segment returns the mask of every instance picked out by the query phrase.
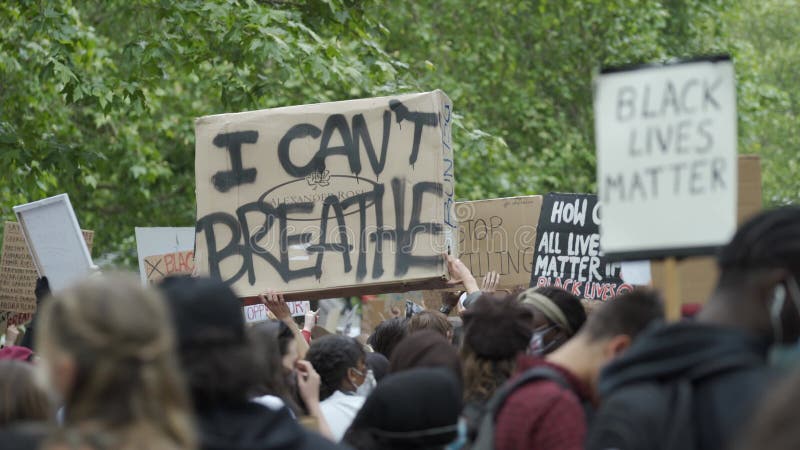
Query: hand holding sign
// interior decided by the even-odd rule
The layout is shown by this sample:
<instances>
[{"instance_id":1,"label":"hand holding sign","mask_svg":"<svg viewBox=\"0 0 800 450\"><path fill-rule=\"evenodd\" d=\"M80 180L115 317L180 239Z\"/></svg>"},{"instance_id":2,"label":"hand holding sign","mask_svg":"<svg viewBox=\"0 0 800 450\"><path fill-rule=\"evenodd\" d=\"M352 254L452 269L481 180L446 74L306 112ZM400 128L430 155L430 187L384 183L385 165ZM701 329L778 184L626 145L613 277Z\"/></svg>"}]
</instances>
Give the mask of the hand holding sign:
<instances>
[{"instance_id":1,"label":"hand holding sign","mask_svg":"<svg viewBox=\"0 0 800 450\"><path fill-rule=\"evenodd\" d=\"M450 255L446 255L447 264L450 275L450 280L448 281L448 285L453 286L460 284L464 285L465 290L469 293L475 292L480 290L476 281L471 272L461 260Z\"/></svg>"},{"instance_id":2,"label":"hand holding sign","mask_svg":"<svg viewBox=\"0 0 800 450\"><path fill-rule=\"evenodd\" d=\"M274 291L269 291L265 294L258 295L261 301L277 319L282 321L291 320L291 312L284 298L283 294L277 293Z\"/></svg>"}]
</instances>

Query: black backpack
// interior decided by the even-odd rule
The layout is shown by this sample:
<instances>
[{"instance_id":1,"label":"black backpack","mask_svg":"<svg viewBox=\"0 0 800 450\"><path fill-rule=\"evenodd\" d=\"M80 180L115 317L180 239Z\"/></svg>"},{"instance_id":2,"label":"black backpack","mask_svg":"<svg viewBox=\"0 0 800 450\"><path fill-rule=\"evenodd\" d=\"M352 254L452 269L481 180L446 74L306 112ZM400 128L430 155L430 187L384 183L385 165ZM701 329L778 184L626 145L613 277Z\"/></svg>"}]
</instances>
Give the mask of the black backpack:
<instances>
[{"instance_id":1,"label":"black backpack","mask_svg":"<svg viewBox=\"0 0 800 450\"><path fill-rule=\"evenodd\" d=\"M481 407L473 405L466 407L464 413L468 423L473 425L473 434L477 432L476 439L467 447L471 450L490 450L494 449L495 425L497 416L508 398L519 388L531 382L542 380L547 380L555 382L564 389L571 391L580 399L579 395L573 390L570 384L558 370L548 366L537 366L526 371L519 377L508 382L498 389L490 399ZM588 423L593 413L593 407L588 401L583 402L584 412Z\"/></svg>"}]
</instances>

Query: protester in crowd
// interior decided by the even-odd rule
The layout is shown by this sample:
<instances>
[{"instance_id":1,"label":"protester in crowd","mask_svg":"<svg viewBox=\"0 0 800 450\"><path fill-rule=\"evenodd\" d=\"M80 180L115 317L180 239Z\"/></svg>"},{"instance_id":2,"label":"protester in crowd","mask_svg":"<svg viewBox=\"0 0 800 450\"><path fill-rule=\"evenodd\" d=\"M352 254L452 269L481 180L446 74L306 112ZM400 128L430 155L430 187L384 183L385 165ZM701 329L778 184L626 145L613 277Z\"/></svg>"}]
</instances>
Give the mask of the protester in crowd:
<instances>
[{"instance_id":1,"label":"protester in crowd","mask_svg":"<svg viewBox=\"0 0 800 450\"><path fill-rule=\"evenodd\" d=\"M258 383L252 393L255 397L254 401L275 410L280 410L285 408L307 428L317 431L323 436L333 439L326 421L321 411L319 395L320 389L320 377L308 361L297 360L296 353L292 358L288 349L295 345L295 336L282 321L269 321L253 325L248 332L260 362Z\"/></svg>"},{"instance_id":2,"label":"protester in crowd","mask_svg":"<svg viewBox=\"0 0 800 450\"><path fill-rule=\"evenodd\" d=\"M31 450L38 449L47 435L54 416L53 405L46 391L35 375L33 366L24 360L0 360L0 447L18 450ZM19 349L31 350L22 347L12 347Z\"/></svg>"},{"instance_id":3,"label":"protester in crowd","mask_svg":"<svg viewBox=\"0 0 800 450\"><path fill-rule=\"evenodd\" d=\"M456 349L438 332L429 330L422 330L407 337L397 346L390 362L389 369L391 374L422 367L437 368L446 368L452 371L461 382L462 378L461 362Z\"/></svg>"},{"instance_id":4,"label":"protester in crowd","mask_svg":"<svg viewBox=\"0 0 800 450\"><path fill-rule=\"evenodd\" d=\"M798 403L800 403L800 372L795 371L768 393L761 404L753 415L752 419L739 439L735 439L736 445L731 446L735 450L795 450L800 448L800 429L797 425L796 413Z\"/></svg>"},{"instance_id":5,"label":"protester in crowd","mask_svg":"<svg viewBox=\"0 0 800 450\"><path fill-rule=\"evenodd\" d=\"M578 333L586 318L586 314L583 304L575 295L562 289L553 287L539 287L525 290L518 296L518 300L533 313L533 320L534 334L531 343L531 353L537 355L545 355L554 351Z\"/></svg>"},{"instance_id":6,"label":"protester in crowd","mask_svg":"<svg viewBox=\"0 0 800 450\"><path fill-rule=\"evenodd\" d=\"M195 438L191 423L189 403L176 361L172 329L163 300L155 291L142 289L137 280L128 277L107 275L100 278L90 278L53 296L43 307L37 325L36 347L41 359L38 364L47 386L52 386L64 405L64 428L52 437L50 445L97 449L137 449L144 448L177 449L194 448Z\"/></svg>"},{"instance_id":7,"label":"protester in crowd","mask_svg":"<svg viewBox=\"0 0 800 450\"><path fill-rule=\"evenodd\" d=\"M383 354L376 352L368 352L366 355L366 364L369 370L371 370L376 382L380 382L389 371L390 362Z\"/></svg>"},{"instance_id":8,"label":"protester in crowd","mask_svg":"<svg viewBox=\"0 0 800 450\"><path fill-rule=\"evenodd\" d=\"M329 335L313 341L307 356L308 360L321 376L320 397L322 401L322 412L336 441L340 440L362 406L366 396L363 392L359 394L359 388L367 381L368 369L365 362L365 351L355 339L349 337L337 335Z\"/></svg>"},{"instance_id":9,"label":"protester in crowd","mask_svg":"<svg viewBox=\"0 0 800 450\"><path fill-rule=\"evenodd\" d=\"M765 366L769 344L796 343L800 332L800 289L796 280L800 275L800 207L788 207L760 213L744 224L718 255L720 274L714 293L695 319L647 330L627 353L604 369L598 388L603 402L594 420L588 441L588 449L647 449L651 448L684 449L727 448L732 442L733 436L746 424L765 389L773 383L772 372Z\"/></svg>"},{"instance_id":10,"label":"protester in crowd","mask_svg":"<svg viewBox=\"0 0 800 450\"><path fill-rule=\"evenodd\" d=\"M497 409L485 416L478 434L479 448L493 447L498 450L525 449L532 448L574 450L583 449L587 430L587 417L597 400L595 388L602 368L628 348L641 331L655 321L663 320L664 314L663 304L655 291L641 290L624 294L597 307L577 334L544 359L533 356L522 356L517 364L517 376L499 391L490 407Z\"/></svg>"},{"instance_id":11,"label":"protester in crowd","mask_svg":"<svg viewBox=\"0 0 800 450\"><path fill-rule=\"evenodd\" d=\"M452 341L453 333L453 328L445 315L442 312L425 310L414 315L407 323L407 333L412 334L421 330L431 330L440 334L449 341Z\"/></svg>"},{"instance_id":12,"label":"protester in crowd","mask_svg":"<svg viewBox=\"0 0 800 450\"><path fill-rule=\"evenodd\" d=\"M368 339L367 343L371 346L374 351L383 354L387 359L391 359L392 352L397 345L407 334L407 319L397 317L381 322L375 329L373 333Z\"/></svg>"},{"instance_id":13,"label":"protester in crowd","mask_svg":"<svg viewBox=\"0 0 800 450\"><path fill-rule=\"evenodd\" d=\"M196 420L200 431L200 441L202 449L317 449L336 448L336 446L315 433L304 430L285 409L276 411L252 401L252 394L259 384L261 365L246 334L240 301L229 287L220 282L203 278L169 277L160 284L169 303L178 338L180 362L186 375L195 409ZM303 383L313 383L306 377L298 377L299 389L303 391Z\"/></svg>"},{"instance_id":14,"label":"protester in crowd","mask_svg":"<svg viewBox=\"0 0 800 450\"><path fill-rule=\"evenodd\" d=\"M363 405L343 441L357 450L394 450L443 449L457 438L459 415L461 408L461 385L451 371L445 369L417 368L388 376L375 390Z\"/></svg>"},{"instance_id":15,"label":"protester in crowd","mask_svg":"<svg viewBox=\"0 0 800 450\"><path fill-rule=\"evenodd\" d=\"M516 359L528 349L533 332L532 325L532 313L521 305L513 296L507 295L499 298L493 295L483 295L475 301L463 315L465 333L461 351L464 385L465 408L464 412L472 438L483 411L484 403L492 396L497 388L507 381L514 371Z\"/></svg>"},{"instance_id":16,"label":"protester in crowd","mask_svg":"<svg viewBox=\"0 0 800 450\"><path fill-rule=\"evenodd\" d=\"M19 422L47 422L52 421L54 410L46 391L36 382L33 365L22 361L14 360L2 360L0 364L0 429Z\"/></svg>"},{"instance_id":17,"label":"protester in crowd","mask_svg":"<svg viewBox=\"0 0 800 450\"><path fill-rule=\"evenodd\" d=\"M289 307L284 298L283 294L270 291L259 296L260 300L277 319L285 324L291 331L294 338L294 342L293 349L289 349L289 354L295 353L298 359L303 359L308 351L310 338L310 327L308 333L309 338L307 340L305 334L298 326L291 314Z\"/></svg>"}]
</instances>

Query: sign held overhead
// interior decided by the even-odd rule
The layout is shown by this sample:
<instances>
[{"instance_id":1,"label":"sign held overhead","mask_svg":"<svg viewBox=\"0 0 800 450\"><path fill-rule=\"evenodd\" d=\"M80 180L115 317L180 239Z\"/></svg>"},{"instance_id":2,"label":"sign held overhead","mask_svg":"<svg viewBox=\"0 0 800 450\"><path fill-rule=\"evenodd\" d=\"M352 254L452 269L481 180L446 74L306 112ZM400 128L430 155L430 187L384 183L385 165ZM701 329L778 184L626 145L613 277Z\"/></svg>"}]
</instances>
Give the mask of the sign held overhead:
<instances>
[{"instance_id":1,"label":"sign held overhead","mask_svg":"<svg viewBox=\"0 0 800 450\"><path fill-rule=\"evenodd\" d=\"M288 294L287 298L326 298L334 294L365 293L442 286L447 274L444 253L457 254L457 224L454 211L454 166L451 141L452 103L442 91L283 108L204 117L196 121L196 181L197 185L196 262L199 273L220 279L232 286L239 296L251 296L272 289Z\"/></svg>"},{"instance_id":2,"label":"sign held overhead","mask_svg":"<svg viewBox=\"0 0 800 450\"><path fill-rule=\"evenodd\" d=\"M736 228L737 163L737 125L734 69L729 57L716 57L668 64L605 70L597 79L594 99L598 190L604 213L600 243L606 256L616 259L642 259L658 257L696 255L709 253L729 240Z\"/></svg>"}]
</instances>

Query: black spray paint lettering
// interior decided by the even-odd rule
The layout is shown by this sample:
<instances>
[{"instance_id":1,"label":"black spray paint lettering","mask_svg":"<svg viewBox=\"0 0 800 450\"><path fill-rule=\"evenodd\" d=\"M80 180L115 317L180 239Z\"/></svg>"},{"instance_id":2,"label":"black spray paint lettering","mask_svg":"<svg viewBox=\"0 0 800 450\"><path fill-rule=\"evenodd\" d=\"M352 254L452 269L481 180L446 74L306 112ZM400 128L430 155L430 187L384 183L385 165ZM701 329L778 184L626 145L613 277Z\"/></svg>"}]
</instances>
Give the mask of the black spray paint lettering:
<instances>
[{"instance_id":1,"label":"black spray paint lettering","mask_svg":"<svg viewBox=\"0 0 800 450\"><path fill-rule=\"evenodd\" d=\"M219 171L212 178L212 183L219 192L226 192L232 188L242 184L252 183L255 181L257 172L255 168L243 169L242 152L242 144L256 144L259 135L257 131L241 131L237 132L217 134L213 140L213 145L226 149L229 155L231 162L231 170L227 171Z\"/></svg>"},{"instance_id":2,"label":"black spray paint lettering","mask_svg":"<svg viewBox=\"0 0 800 450\"><path fill-rule=\"evenodd\" d=\"M411 152L409 159L409 164L414 165L417 159L420 146L423 126L438 127L438 115L434 113L414 112L409 111L405 105L396 100L391 100L389 103L391 110L395 112L397 121L400 125L405 119L414 123L414 134Z\"/></svg>"},{"instance_id":3,"label":"black spray paint lettering","mask_svg":"<svg viewBox=\"0 0 800 450\"><path fill-rule=\"evenodd\" d=\"M353 268L350 258L353 249L346 232L348 228L345 213L348 208L359 206L359 249L356 266L356 277L360 281L368 275L366 265L368 252L367 239L373 244L373 258L372 279L378 279L384 274L383 257L385 242L392 241L397 243L395 254L395 276L405 275L411 267L435 267L440 261L440 256L419 256L411 254L415 240L420 233L435 235L442 232L442 224L421 222L423 195L443 196L442 184L435 182L419 182L412 186L411 214L407 226L405 219L405 180L395 177L391 181L396 221L394 229L385 229L383 221L383 200L385 189L384 184L376 184L373 190L342 199L334 194L326 198L320 214L314 216L319 223L320 237L318 243L312 243L312 233L289 234L289 215L313 215L315 204L311 202L273 205L266 201L264 195L256 201L240 206L235 216L220 212L210 214L197 221L196 233L204 233L208 250L209 271L211 276L221 280L221 265L229 260L241 264L235 274L223 281L231 285L247 274L249 284L254 285L256 280L254 258L260 258L272 266L285 282L310 277L320 278L322 274L322 262L325 253L338 253L342 258L344 273L350 273ZM314 266L295 269L290 267L289 248L294 245L306 245L308 253L318 253ZM278 257L256 243L277 232L279 236ZM366 231L367 205L372 201L377 229L371 233ZM330 216L332 210L339 242L326 242ZM227 228L232 238L222 246L217 242L217 227ZM249 218L256 212L264 218L254 225ZM250 229L259 229L251 236Z\"/></svg>"}]
</instances>

